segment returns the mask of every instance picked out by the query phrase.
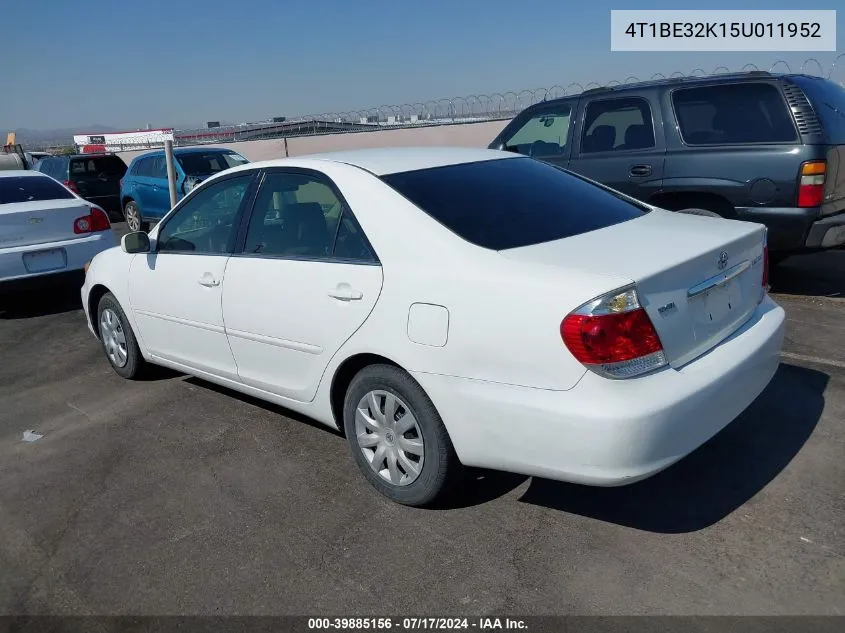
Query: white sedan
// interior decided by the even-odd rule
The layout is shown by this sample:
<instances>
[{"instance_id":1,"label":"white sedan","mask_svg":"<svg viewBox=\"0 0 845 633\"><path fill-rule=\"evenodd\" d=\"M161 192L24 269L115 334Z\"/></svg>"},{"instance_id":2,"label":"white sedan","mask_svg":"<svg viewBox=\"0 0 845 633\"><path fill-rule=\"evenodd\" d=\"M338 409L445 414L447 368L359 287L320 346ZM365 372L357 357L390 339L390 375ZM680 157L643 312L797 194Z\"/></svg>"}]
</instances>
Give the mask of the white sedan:
<instances>
[{"instance_id":1,"label":"white sedan","mask_svg":"<svg viewBox=\"0 0 845 633\"><path fill-rule=\"evenodd\" d=\"M118 375L133 379L149 363L166 366L286 407L344 431L359 469L378 491L402 504L423 506L447 491L465 465L603 486L622 485L648 477L684 457L736 418L766 387L778 367L784 331L784 312L767 294L766 230L762 225L672 213L647 206L553 166L512 153L458 148L406 148L356 151L253 163L223 171L192 191L149 233L126 234L121 247L96 256L81 292L90 327Z\"/></svg>"},{"instance_id":2,"label":"white sedan","mask_svg":"<svg viewBox=\"0 0 845 633\"><path fill-rule=\"evenodd\" d=\"M82 271L84 265L100 252L118 244L107 216L103 209L83 199L54 179L37 171L25 170L0 171L0 282L18 282L63 272Z\"/></svg>"}]
</instances>

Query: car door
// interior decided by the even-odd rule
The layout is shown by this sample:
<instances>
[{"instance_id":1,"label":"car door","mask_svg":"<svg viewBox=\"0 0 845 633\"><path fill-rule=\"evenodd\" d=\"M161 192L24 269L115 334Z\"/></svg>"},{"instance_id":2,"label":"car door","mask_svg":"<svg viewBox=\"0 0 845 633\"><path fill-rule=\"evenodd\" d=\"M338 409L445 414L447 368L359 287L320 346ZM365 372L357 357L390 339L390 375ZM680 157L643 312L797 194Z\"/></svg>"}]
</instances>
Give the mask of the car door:
<instances>
[{"instance_id":1,"label":"car door","mask_svg":"<svg viewBox=\"0 0 845 633\"><path fill-rule=\"evenodd\" d=\"M154 157L149 156L138 159L137 166L133 169L132 178L134 185L130 193L134 196L140 210L142 217L147 218L152 217L155 202L152 198L153 190L151 177Z\"/></svg>"},{"instance_id":2,"label":"car door","mask_svg":"<svg viewBox=\"0 0 845 633\"><path fill-rule=\"evenodd\" d=\"M582 102L577 139L569 165L571 170L638 199L645 200L661 189L664 175L665 145L661 126L655 125L653 112L659 111L651 97L651 96L596 97Z\"/></svg>"},{"instance_id":3,"label":"car door","mask_svg":"<svg viewBox=\"0 0 845 633\"><path fill-rule=\"evenodd\" d=\"M129 296L142 339L151 353L156 357L182 365L188 368L234 380L238 379L236 365L225 334L221 305L222 284L228 258L234 247L240 211L249 195L255 171L233 174L197 190L167 218L153 239L153 252L136 256L131 265L129 279Z\"/></svg>"},{"instance_id":4,"label":"car door","mask_svg":"<svg viewBox=\"0 0 845 633\"><path fill-rule=\"evenodd\" d=\"M303 403L313 399L329 361L342 345L364 322L374 307L382 287L382 270L376 256L340 192L324 174L307 170L269 169L263 177L239 252L229 258L223 283L223 314L228 338L242 383Z\"/></svg>"},{"instance_id":5,"label":"car door","mask_svg":"<svg viewBox=\"0 0 845 633\"><path fill-rule=\"evenodd\" d=\"M517 117L502 133L492 145L508 151L519 153L563 167L568 167L571 150L570 134L574 117L573 111L577 101L554 103L527 111Z\"/></svg>"},{"instance_id":6,"label":"car door","mask_svg":"<svg viewBox=\"0 0 845 633\"><path fill-rule=\"evenodd\" d=\"M150 189L148 194L150 202L149 214L152 219L159 219L168 213L171 207L170 202L166 163L166 159L164 155L160 155L153 158L150 170L150 176L147 181Z\"/></svg>"}]
</instances>

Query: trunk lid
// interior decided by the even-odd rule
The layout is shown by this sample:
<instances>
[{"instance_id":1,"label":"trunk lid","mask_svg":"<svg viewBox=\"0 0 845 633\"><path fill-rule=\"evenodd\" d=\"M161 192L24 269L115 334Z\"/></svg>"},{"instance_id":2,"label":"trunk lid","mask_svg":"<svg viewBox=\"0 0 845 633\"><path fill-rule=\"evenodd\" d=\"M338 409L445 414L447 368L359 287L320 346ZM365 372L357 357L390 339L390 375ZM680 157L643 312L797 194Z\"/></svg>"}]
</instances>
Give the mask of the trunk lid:
<instances>
[{"instance_id":1,"label":"trunk lid","mask_svg":"<svg viewBox=\"0 0 845 633\"><path fill-rule=\"evenodd\" d=\"M499 252L504 256L515 260L582 270L630 280L635 283L640 300L661 339L668 362L675 368L687 363L720 343L751 317L763 295L762 282L765 227L757 224L656 210L639 218L565 239Z\"/></svg>"},{"instance_id":2,"label":"trunk lid","mask_svg":"<svg viewBox=\"0 0 845 633\"><path fill-rule=\"evenodd\" d=\"M91 214L91 207L82 200L74 198L65 200L36 201L5 204L0 204L0 248L26 246L73 239L83 236L74 233L74 222L77 218Z\"/></svg>"}]
</instances>

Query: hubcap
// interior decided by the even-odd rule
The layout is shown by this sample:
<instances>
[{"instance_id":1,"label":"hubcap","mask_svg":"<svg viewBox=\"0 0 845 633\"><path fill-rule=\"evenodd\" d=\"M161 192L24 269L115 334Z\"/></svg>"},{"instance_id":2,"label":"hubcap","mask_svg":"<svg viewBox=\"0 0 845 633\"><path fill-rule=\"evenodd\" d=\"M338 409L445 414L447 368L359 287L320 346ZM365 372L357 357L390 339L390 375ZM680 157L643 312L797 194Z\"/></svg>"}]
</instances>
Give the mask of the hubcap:
<instances>
[{"instance_id":1,"label":"hubcap","mask_svg":"<svg viewBox=\"0 0 845 633\"><path fill-rule=\"evenodd\" d=\"M355 425L358 445L371 469L383 479L393 485L404 486L411 484L417 479L422 471L424 458L424 441L418 422L408 406L397 396L387 391L377 390L368 393L361 399L356 408Z\"/></svg>"},{"instance_id":2,"label":"hubcap","mask_svg":"<svg viewBox=\"0 0 845 633\"><path fill-rule=\"evenodd\" d=\"M133 231L137 231L140 230L140 216L136 206L130 204L126 206L125 211L126 219L128 227Z\"/></svg>"},{"instance_id":3,"label":"hubcap","mask_svg":"<svg viewBox=\"0 0 845 633\"><path fill-rule=\"evenodd\" d=\"M125 367L128 357L125 334L121 321L116 312L110 308L106 308L103 312L100 319L100 332L102 341L108 357L110 361L115 367Z\"/></svg>"}]
</instances>

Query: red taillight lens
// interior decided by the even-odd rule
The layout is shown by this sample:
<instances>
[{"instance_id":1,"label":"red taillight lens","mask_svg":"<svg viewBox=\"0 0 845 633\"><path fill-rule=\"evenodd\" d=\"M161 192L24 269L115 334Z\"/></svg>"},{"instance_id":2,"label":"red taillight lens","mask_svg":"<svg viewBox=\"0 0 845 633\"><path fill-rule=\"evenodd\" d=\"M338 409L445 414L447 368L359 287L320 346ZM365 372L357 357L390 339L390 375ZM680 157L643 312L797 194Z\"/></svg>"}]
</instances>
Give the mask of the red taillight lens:
<instances>
[{"instance_id":1,"label":"red taillight lens","mask_svg":"<svg viewBox=\"0 0 845 633\"><path fill-rule=\"evenodd\" d=\"M640 305L635 289L611 294L589 303L566 317L561 324L560 331L564 344L578 361L600 374L614 378L630 377L650 371L666 364L661 341L649 317Z\"/></svg>"},{"instance_id":2,"label":"red taillight lens","mask_svg":"<svg viewBox=\"0 0 845 633\"><path fill-rule=\"evenodd\" d=\"M77 218L74 222L74 234L83 234L107 230L111 228L110 222L106 213L98 207L92 207L89 215Z\"/></svg>"},{"instance_id":3,"label":"red taillight lens","mask_svg":"<svg viewBox=\"0 0 845 633\"><path fill-rule=\"evenodd\" d=\"M815 207L822 205L826 171L826 161L811 161L802 164L801 167L798 192L798 207Z\"/></svg>"},{"instance_id":4,"label":"red taillight lens","mask_svg":"<svg viewBox=\"0 0 845 633\"><path fill-rule=\"evenodd\" d=\"M79 194L78 188L75 182L71 181L64 181L64 185L69 189L75 193Z\"/></svg>"}]
</instances>

